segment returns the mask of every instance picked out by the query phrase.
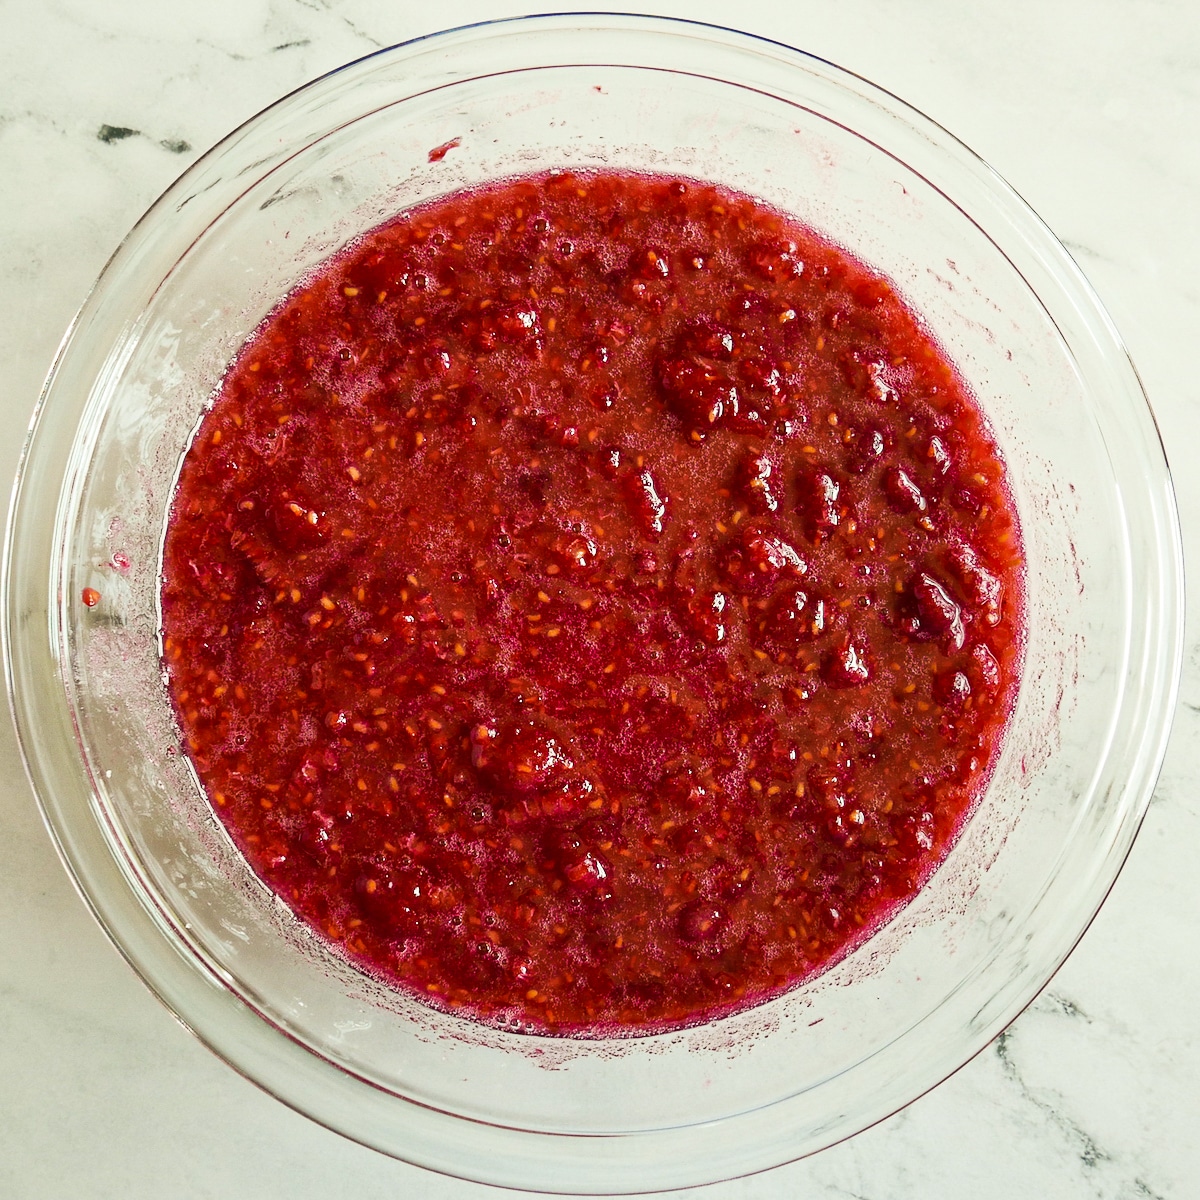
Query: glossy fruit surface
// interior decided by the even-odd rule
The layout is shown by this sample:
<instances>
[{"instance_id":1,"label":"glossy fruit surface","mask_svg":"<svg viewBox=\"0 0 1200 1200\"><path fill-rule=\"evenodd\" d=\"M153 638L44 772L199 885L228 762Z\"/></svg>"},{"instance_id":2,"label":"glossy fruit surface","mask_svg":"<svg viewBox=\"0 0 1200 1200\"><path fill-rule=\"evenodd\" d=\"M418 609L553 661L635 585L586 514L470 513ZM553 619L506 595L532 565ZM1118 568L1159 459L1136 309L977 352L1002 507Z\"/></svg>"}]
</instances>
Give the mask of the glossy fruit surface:
<instances>
[{"instance_id":1,"label":"glossy fruit surface","mask_svg":"<svg viewBox=\"0 0 1200 1200\"><path fill-rule=\"evenodd\" d=\"M614 173L553 174L448 197L365 235L280 304L236 359L185 460L167 538L163 585L164 657L189 754L220 816L258 873L293 909L373 972L440 1005L545 1031L681 1025L761 1000L834 962L912 895L945 853L988 777L1013 697L1021 638L1021 544L1000 460L976 407L937 348L890 287L806 229L749 199L692 180Z\"/></svg>"}]
</instances>

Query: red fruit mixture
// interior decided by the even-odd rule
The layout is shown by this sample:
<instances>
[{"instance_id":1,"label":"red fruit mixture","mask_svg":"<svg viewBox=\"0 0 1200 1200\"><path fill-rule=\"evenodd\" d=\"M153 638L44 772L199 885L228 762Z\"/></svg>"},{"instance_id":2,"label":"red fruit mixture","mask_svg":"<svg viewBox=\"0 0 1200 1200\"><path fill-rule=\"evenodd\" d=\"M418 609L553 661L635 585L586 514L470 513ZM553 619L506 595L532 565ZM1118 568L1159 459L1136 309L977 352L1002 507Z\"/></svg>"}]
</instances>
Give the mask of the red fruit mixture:
<instances>
[{"instance_id":1,"label":"red fruit mixture","mask_svg":"<svg viewBox=\"0 0 1200 1200\"><path fill-rule=\"evenodd\" d=\"M221 819L260 877L296 912L370 972L443 1007L532 1030L607 1033L694 1023L764 999L830 965L915 893L947 851L988 777L1014 697L1022 634L1021 540L994 442L951 366L888 284L795 222L749 199L694 181L602 172L537 176L450 197L402 216L351 245L281 303L236 358L185 459L166 539L162 591L164 660L186 747Z\"/></svg>"}]
</instances>

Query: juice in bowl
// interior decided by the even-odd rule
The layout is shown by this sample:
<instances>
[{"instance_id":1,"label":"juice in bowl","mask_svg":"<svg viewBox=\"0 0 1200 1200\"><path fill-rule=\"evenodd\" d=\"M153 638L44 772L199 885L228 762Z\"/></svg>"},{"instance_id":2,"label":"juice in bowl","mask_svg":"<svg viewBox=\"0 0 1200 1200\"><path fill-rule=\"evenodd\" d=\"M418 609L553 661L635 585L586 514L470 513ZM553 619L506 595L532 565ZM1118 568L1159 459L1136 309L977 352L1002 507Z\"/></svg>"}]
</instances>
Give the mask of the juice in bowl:
<instances>
[{"instance_id":1,"label":"juice in bowl","mask_svg":"<svg viewBox=\"0 0 1200 1200\"><path fill-rule=\"evenodd\" d=\"M981 1048L1043 985L1096 910L1135 834L1161 755L1179 659L1179 545L1165 464L1138 382L1094 297L1038 220L950 135L868 84L788 48L683 22L610 17L527 19L443 34L358 62L280 102L201 159L130 235L80 317L43 398L9 538L8 664L29 767L65 859L114 940L173 1010L237 1068L314 1118L389 1153L470 1178L517 1186L616 1192L706 1182L809 1153L895 1110Z\"/></svg>"},{"instance_id":2,"label":"juice in bowl","mask_svg":"<svg viewBox=\"0 0 1200 1200\"><path fill-rule=\"evenodd\" d=\"M536 1030L590 1034L690 1024L765 999L836 962L912 895L947 851L989 775L1017 687L1022 595L1018 528L994 444L953 370L887 285L802 228L745 198L676 177L558 172L451 196L363 236L278 306L239 354L193 439L171 511L163 561L164 664L190 759L237 845L277 897L376 975L452 1010Z\"/></svg>"}]
</instances>

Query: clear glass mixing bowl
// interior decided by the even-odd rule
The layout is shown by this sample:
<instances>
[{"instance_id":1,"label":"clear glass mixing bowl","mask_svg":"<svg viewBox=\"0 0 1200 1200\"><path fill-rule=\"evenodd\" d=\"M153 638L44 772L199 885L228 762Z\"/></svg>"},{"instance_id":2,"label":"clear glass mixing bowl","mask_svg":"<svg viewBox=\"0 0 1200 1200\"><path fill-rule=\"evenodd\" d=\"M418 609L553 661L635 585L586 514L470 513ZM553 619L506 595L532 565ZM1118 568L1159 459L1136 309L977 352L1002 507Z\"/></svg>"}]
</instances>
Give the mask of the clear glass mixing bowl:
<instances>
[{"instance_id":1,"label":"clear glass mixing bowl","mask_svg":"<svg viewBox=\"0 0 1200 1200\"><path fill-rule=\"evenodd\" d=\"M974 1055L1028 1003L1070 951L1109 889L1141 821L1163 753L1181 654L1181 559L1174 501L1161 447L1138 379L1111 324L1072 261L1031 211L978 159L934 123L864 80L784 46L713 27L633 16L551 16L488 24L424 38L353 63L284 98L205 154L146 214L115 254L67 336L40 403L19 477L6 552L6 666L24 754L50 829L80 890L115 943L170 1010L238 1070L312 1118L393 1156L475 1180L538 1189L612 1194L700 1183L768 1167L822 1148L895 1111ZM755 1010L671 1035L580 1042L501 1032L433 1011L368 979L295 920L251 874L211 812L181 751L159 671L157 589L164 522L180 458L229 358L281 295L346 241L407 205L486 179L565 166L641 168L710 179L787 209L891 278L933 331L979 398L1007 460L1028 551L1028 647L1018 706L993 780L953 852L919 896L868 944L822 976ZM428 151L456 138L459 145L436 162Z\"/></svg>"}]
</instances>

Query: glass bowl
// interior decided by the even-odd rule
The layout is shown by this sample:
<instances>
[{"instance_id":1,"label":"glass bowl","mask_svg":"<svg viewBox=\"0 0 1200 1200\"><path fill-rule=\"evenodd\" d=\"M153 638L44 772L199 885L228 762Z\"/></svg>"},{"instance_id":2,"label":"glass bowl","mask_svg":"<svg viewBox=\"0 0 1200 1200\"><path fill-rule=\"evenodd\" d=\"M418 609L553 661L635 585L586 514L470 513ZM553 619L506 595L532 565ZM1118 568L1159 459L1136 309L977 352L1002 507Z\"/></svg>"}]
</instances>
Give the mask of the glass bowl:
<instances>
[{"instance_id":1,"label":"glass bowl","mask_svg":"<svg viewBox=\"0 0 1200 1200\"><path fill-rule=\"evenodd\" d=\"M579 1193L622 1193L698 1184L765 1168L820 1149L894 1112L973 1056L1031 1000L1070 951L1111 886L1146 809L1166 741L1181 655L1181 557L1174 501L1161 446L1138 379L1104 311L1059 242L985 165L937 125L867 82L800 51L723 29L640 16L532 17L443 32L357 61L287 96L210 150L155 204L118 249L67 335L40 402L19 475L6 546L6 670L27 767L63 859L108 934L165 1005L232 1066L293 1107L363 1143L429 1168L488 1183ZM159 656L157 592L164 523L182 453L232 354L281 296L347 240L413 203L484 180L559 167L640 168L713 180L789 211L891 278L948 352L983 407L1007 461L1028 555L1028 643L1017 708L989 788L950 855L919 895L870 941L826 973L760 1007L670 1035L588 1040L509 1033L438 1012L373 982L300 924L251 874L200 793L166 700Z\"/></svg>"}]
</instances>

